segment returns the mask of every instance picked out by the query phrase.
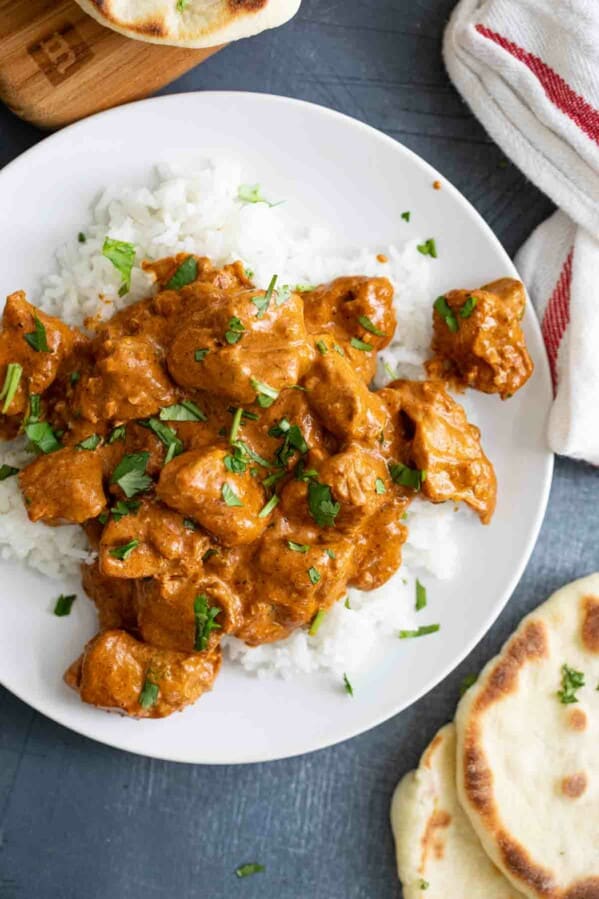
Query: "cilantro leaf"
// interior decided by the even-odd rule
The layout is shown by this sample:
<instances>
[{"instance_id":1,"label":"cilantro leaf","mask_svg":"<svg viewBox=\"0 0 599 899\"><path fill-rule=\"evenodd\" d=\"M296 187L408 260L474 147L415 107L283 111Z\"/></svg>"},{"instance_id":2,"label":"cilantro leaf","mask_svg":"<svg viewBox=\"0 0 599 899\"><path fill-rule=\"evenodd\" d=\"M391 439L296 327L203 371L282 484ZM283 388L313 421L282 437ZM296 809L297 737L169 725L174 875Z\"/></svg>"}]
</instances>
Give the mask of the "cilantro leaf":
<instances>
[{"instance_id":1,"label":"cilantro leaf","mask_svg":"<svg viewBox=\"0 0 599 899\"><path fill-rule=\"evenodd\" d=\"M70 614L73 603L76 599L76 595L67 595L61 594L56 601L54 609L54 615L58 617L64 617Z\"/></svg>"},{"instance_id":2,"label":"cilantro leaf","mask_svg":"<svg viewBox=\"0 0 599 899\"><path fill-rule=\"evenodd\" d=\"M93 434L88 437L76 445L75 449L93 451L98 447L101 442L102 438L97 434Z\"/></svg>"},{"instance_id":3,"label":"cilantro leaf","mask_svg":"<svg viewBox=\"0 0 599 899\"><path fill-rule=\"evenodd\" d=\"M434 308L440 317L444 320L446 325L450 332L455 333L457 332L459 327L457 318L444 296L440 296L435 301Z\"/></svg>"},{"instance_id":4,"label":"cilantro leaf","mask_svg":"<svg viewBox=\"0 0 599 899\"><path fill-rule=\"evenodd\" d=\"M119 291L119 296L123 296L130 290L131 282L131 274L135 261L136 250L134 245L130 243L106 237L104 243L102 250L102 255L108 259L122 276L122 281Z\"/></svg>"},{"instance_id":5,"label":"cilantro leaf","mask_svg":"<svg viewBox=\"0 0 599 899\"><path fill-rule=\"evenodd\" d=\"M336 518L340 511L341 507L340 503L333 501L330 487L317 481L311 480L308 484L308 504L310 515L318 525L322 527L329 526L334 526Z\"/></svg>"},{"instance_id":6,"label":"cilantro leaf","mask_svg":"<svg viewBox=\"0 0 599 899\"><path fill-rule=\"evenodd\" d=\"M198 266L196 258L190 255L184 261L177 269L165 286L165 290L178 290L187 285L193 282L197 279L198 271Z\"/></svg>"},{"instance_id":7,"label":"cilantro leaf","mask_svg":"<svg viewBox=\"0 0 599 899\"><path fill-rule=\"evenodd\" d=\"M125 544L114 547L109 550L109 555L121 561L127 560L132 553L139 545L139 540L133 539Z\"/></svg>"},{"instance_id":8,"label":"cilantro leaf","mask_svg":"<svg viewBox=\"0 0 599 899\"><path fill-rule=\"evenodd\" d=\"M146 467L150 456L149 452L145 451L140 453L127 454L123 457L113 472L110 483L117 483L129 499L138 493L146 490L152 485L152 480L145 472Z\"/></svg>"},{"instance_id":9,"label":"cilantro leaf","mask_svg":"<svg viewBox=\"0 0 599 899\"><path fill-rule=\"evenodd\" d=\"M220 607L209 607L208 602L208 597L202 593L195 597L194 602L194 610L195 630L194 647L196 651L201 651L206 650L211 632L216 629L221 629L221 625L215 620L222 610Z\"/></svg>"},{"instance_id":10,"label":"cilantro leaf","mask_svg":"<svg viewBox=\"0 0 599 899\"><path fill-rule=\"evenodd\" d=\"M228 324L228 329L225 333L225 340L229 345L233 345L240 341L246 328L238 317L231 317Z\"/></svg>"},{"instance_id":11,"label":"cilantro leaf","mask_svg":"<svg viewBox=\"0 0 599 899\"><path fill-rule=\"evenodd\" d=\"M159 414L159 418L163 421L207 421L207 417L201 409L190 400L183 400L181 403L162 408Z\"/></svg>"},{"instance_id":12,"label":"cilantro leaf","mask_svg":"<svg viewBox=\"0 0 599 899\"><path fill-rule=\"evenodd\" d=\"M575 692L585 685L585 677L583 672L577 671L564 663L561 668L562 675L561 684L561 689L556 693L562 704L571 704L579 701Z\"/></svg>"},{"instance_id":13,"label":"cilantro leaf","mask_svg":"<svg viewBox=\"0 0 599 899\"><path fill-rule=\"evenodd\" d=\"M415 490L420 490L422 484L426 479L426 471L422 470L412 469L401 463L395 463L389 462L388 466L390 474L394 483L411 488Z\"/></svg>"},{"instance_id":14,"label":"cilantro leaf","mask_svg":"<svg viewBox=\"0 0 599 899\"><path fill-rule=\"evenodd\" d=\"M227 506L232 507L242 507L243 503L230 485L226 482L224 482L221 489L221 495Z\"/></svg>"},{"instance_id":15,"label":"cilantro leaf","mask_svg":"<svg viewBox=\"0 0 599 899\"><path fill-rule=\"evenodd\" d=\"M428 238L423 244L417 245L417 250L423 255L427 255L433 258L437 258L437 252L435 240L432 238Z\"/></svg>"},{"instance_id":16,"label":"cilantro leaf","mask_svg":"<svg viewBox=\"0 0 599 899\"><path fill-rule=\"evenodd\" d=\"M26 425L24 429L26 435L30 442L37 451L46 454L54 452L61 449L61 444L58 439L51 426L46 422L39 422L35 421Z\"/></svg>"},{"instance_id":17,"label":"cilantro leaf","mask_svg":"<svg viewBox=\"0 0 599 899\"><path fill-rule=\"evenodd\" d=\"M23 370L22 366L17 363L8 363L6 371L5 380L0 395L0 400L4 400L2 408L2 415L6 413L12 402L16 393L22 376Z\"/></svg>"},{"instance_id":18,"label":"cilantro leaf","mask_svg":"<svg viewBox=\"0 0 599 899\"><path fill-rule=\"evenodd\" d=\"M19 469L12 466L5 464L0 465L0 482L5 480L19 473Z\"/></svg>"},{"instance_id":19,"label":"cilantro leaf","mask_svg":"<svg viewBox=\"0 0 599 899\"><path fill-rule=\"evenodd\" d=\"M24 335L25 340L31 348L37 352L50 352L50 349L48 345L46 331L45 327L37 315L34 314L34 331Z\"/></svg>"}]
</instances>

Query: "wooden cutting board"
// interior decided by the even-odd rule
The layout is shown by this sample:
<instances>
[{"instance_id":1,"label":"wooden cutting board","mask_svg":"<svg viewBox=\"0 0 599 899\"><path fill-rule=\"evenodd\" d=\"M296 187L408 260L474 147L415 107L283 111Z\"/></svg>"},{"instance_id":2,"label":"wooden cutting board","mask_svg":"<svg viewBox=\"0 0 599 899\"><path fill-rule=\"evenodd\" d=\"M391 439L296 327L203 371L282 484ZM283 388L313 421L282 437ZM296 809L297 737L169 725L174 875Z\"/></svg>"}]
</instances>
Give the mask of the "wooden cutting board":
<instances>
[{"instance_id":1,"label":"wooden cutting board","mask_svg":"<svg viewBox=\"0 0 599 899\"><path fill-rule=\"evenodd\" d=\"M0 98L17 115L44 129L58 128L100 110L148 96L192 68L217 51L218 47L201 50L159 46L129 39L103 27L88 15L72 0L0 0Z\"/></svg>"}]
</instances>

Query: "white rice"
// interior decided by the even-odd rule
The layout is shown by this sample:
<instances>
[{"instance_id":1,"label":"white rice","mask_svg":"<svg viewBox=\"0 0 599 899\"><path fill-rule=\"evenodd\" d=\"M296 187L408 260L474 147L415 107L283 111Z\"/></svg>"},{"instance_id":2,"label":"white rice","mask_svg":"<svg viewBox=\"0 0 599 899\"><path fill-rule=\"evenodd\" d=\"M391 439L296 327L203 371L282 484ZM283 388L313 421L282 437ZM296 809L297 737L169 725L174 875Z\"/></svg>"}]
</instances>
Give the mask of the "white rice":
<instances>
[{"instance_id":1,"label":"white rice","mask_svg":"<svg viewBox=\"0 0 599 899\"><path fill-rule=\"evenodd\" d=\"M57 271L43 279L41 294L30 298L44 310L78 326L89 316L110 317L117 309L147 294L151 286L148 276L138 267L133 268L131 293L119 299L120 275L101 252L106 235L135 244L138 262L183 251L207 255L220 265L240 258L254 274L255 284L265 287L276 271L280 284L317 284L343 274L385 275L395 284L398 325L394 342L381 354L376 383L382 387L393 374L420 378L430 342L429 260L415 250L420 237L395 246L341 250L321 222L307 229L293 220L293 198L280 205L244 204L237 199L239 185L252 180L236 161L204 162L191 169L159 166L152 183L144 187L107 189L93 206L84 244L74 239L57 251ZM225 642L230 658L260 675L289 675L326 669L338 674L358 670L374 658L377 641L416 624L414 609L414 570L439 578L452 577L459 561L452 525L454 505L436 506L416 501L409 510L409 539L404 552L405 564L385 586L369 593L349 590L349 610L341 601L327 615L316 636L300 630L280 643L251 648L231 637ZM84 533L76 526L53 528L29 522L15 477L0 482L0 559L18 559L51 578L64 579L77 574L80 562L91 557ZM19 440L3 447L0 461L21 468L29 458ZM381 252L389 260L384 264L376 259ZM268 199L282 199L269 196L267 185L261 186Z\"/></svg>"}]
</instances>

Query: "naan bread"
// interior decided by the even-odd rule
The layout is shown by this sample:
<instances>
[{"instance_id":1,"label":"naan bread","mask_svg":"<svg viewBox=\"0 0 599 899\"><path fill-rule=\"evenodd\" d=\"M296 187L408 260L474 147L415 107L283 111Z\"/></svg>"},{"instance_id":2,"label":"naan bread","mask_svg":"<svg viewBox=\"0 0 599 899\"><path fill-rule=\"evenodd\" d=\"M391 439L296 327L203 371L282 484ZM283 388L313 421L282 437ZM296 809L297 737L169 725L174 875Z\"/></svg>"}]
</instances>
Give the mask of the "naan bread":
<instances>
[{"instance_id":1,"label":"naan bread","mask_svg":"<svg viewBox=\"0 0 599 899\"><path fill-rule=\"evenodd\" d=\"M459 798L487 854L522 893L534 899L599 899L599 573L566 585L525 619L497 656L485 668L476 684L467 691L458 708L456 719L458 735L457 776ZM566 664L571 669L569 682L562 683ZM581 681L576 672L584 674L584 686L575 686Z\"/></svg>"},{"instance_id":2,"label":"naan bread","mask_svg":"<svg viewBox=\"0 0 599 899\"><path fill-rule=\"evenodd\" d=\"M197 48L214 46L250 36L282 24L292 18L299 8L301 0L181 0L77 0L81 7L102 24L124 35L147 42Z\"/></svg>"},{"instance_id":3,"label":"naan bread","mask_svg":"<svg viewBox=\"0 0 599 899\"><path fill-rule=\"evenodd\" d=\"M406 899L518 899L522 898L484 853L479 841L458 802L455 779L456 745L455 726L449 723L439 731L423 754L418 769L406 775L396 789L391 806L391 821L395 839L398 871Z\"/></svg>"}]
</instances>

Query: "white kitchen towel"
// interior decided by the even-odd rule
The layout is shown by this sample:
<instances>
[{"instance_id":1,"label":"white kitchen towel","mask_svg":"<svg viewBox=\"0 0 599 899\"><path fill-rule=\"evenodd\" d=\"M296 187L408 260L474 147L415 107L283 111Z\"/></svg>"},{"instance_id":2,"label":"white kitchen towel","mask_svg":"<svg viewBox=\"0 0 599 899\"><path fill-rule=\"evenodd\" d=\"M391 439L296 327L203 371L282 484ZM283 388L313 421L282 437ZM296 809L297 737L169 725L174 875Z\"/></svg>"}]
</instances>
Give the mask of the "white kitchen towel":
<instances>
[{"instance_id":1,"label":"white kitchen towel","mask_svg":"<svg viewBox=\"0 0 599 899\"><path fill-rule=\"evenodd\" d=\"M491 136L510 158L561 209L535 231L515 259L540 317L556 392L549 423L549 442L554 451L599 464L599 0L460 0L445 32L444 57L451 79Z\"/></svg>"}]
</instances>

